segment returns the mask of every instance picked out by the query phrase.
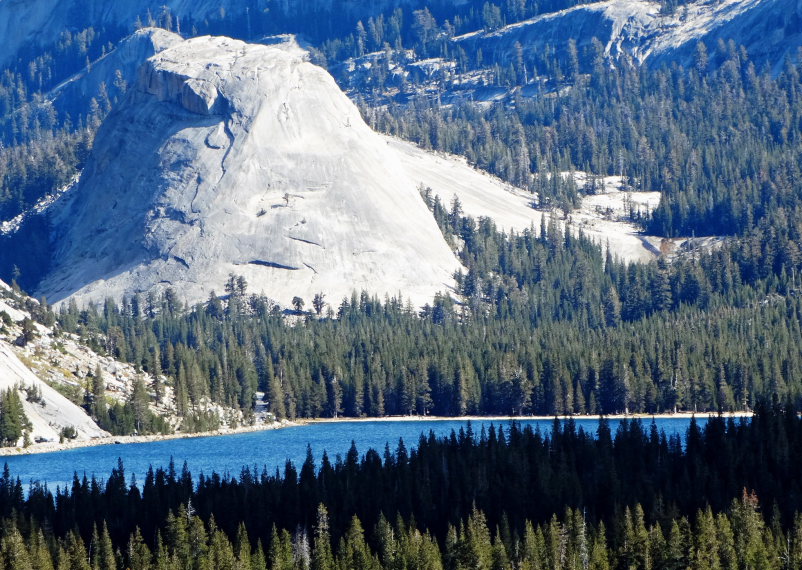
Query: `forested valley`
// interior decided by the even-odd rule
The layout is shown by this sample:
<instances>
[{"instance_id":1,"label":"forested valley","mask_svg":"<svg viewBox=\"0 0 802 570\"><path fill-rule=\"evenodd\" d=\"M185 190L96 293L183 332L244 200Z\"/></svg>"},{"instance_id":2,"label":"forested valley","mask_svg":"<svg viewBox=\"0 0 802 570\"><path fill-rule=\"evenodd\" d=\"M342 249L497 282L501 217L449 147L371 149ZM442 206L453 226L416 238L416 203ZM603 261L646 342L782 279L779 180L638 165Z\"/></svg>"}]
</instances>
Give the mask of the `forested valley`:
<instances>
[{"instance_id":1,"label":"forested valley","mask_svg":"<svg viewBox=\"0 0 802 570\"><path fill-rule=\"evenodd\" d=\"M180 412L190 417L202 397L249 412L257 391L265 392L270 411L278 418L403 415L653 413L677 411L726 411L752 409L759 399L774 397L800 405L799 379L802 306L792 268L779 253L791 243L777 234L730 243L714 250L651 265L623 264L579 233L563 232L556 220L521 234L502 235L489 221L464 217L457 202L448 207L425 194L445 234L462 245L462 260L468 271L458 277L460 302L445 294L419 310L400 299L376 299L364 293L331 302L321 294L310 300L299 299L288 314L262 295L249 294L247 281L232 275L222 297L212 292L208 303L185 307L176 291L107 301L103 307L78 308L73 302L56 311L44 304L35 311L46 322L57 322L63 331L78 334L96 350L133 363L153 376L169 378ZM104 426L115 424L104 409L97 418Z\"/></svg>"},{"instance_id":2,"label":"forested valley","mask_svg":"<svg viewBox=\"0 0 802 570\"><path fill-rule=\"evenodd\" d=\"M19 480L8 467L0 477L0 568L35 570L310 569L786 569L802 567L802 419L802 249L802 55L788 52L784 65L757 64L736 41L697 45L690 64L640 65L623 54L613 59L601 40L557 41L540 49L481 50L481 36L533 17L579 6L575 0L410 3L358 17L353 2L306 2L292 14L277 0L256 9L199 21L175 18L166 6L123 25L67 30L55 45L20 51L0 76L0 277L14 286L0 295L30 315L19 324L23 344L44 324L55 337L70 335L101 355L129 363L153 382L136 381L127 397L111 403L99 368L69 395L104 429L116 435L162 433L176 429L147 406L174 397L180 432L214 429L221 424L208 402L241 412L244 423L255 422L257 400L272 420L407 415L602 416L597 432L584 432L571 419L557 420L547 433L521 427L462 430L440 440L433 435L375 450L341 448L273 472L253 465L235 475L191 473L171 463L136 482L121 461L105 480L78 472L67 489ZM131 295L88 306L28 300L51 264L49 203L72 187L88 160L98 129L126 94L130 79L117 72L78 108L58 102L58 89L76 73L88 72L132 30L155 25L190 37L210 33L257 40L272 34L300 33L312 62L328 69L374 129L433 150L463 156L471 164L531 193L531 206L547 212L541 225L513 233L465 213L458 199L445 204L424 186L420 193L463 267L454 290L443 291L420 308L401 296L380 298L360 290L343 299L320 293L280 307L256 284L235 273L203 303L188 305L179 290ZM652 212L631 208L625 219L649 234L669 238L711 237L644 264L627 263L572 223L571 213L610 176L620 177L623 191L659 191L662 201ZM611 431L606 414L755 412L751 418L711 417L702 428L693 420L684 438L659 433L655 425L627 419ZM23 408L42 396L9 389L0 396L0 444L17 445L26 420ZM687 15L685 0L663 0L659 13ZM782 33L793 37L801 23L790 19ZM0 327L17 327L8 313L0 312Z\"/></svg>"},{"instance_id":3,"label":"forested valley","mask_svg":"<svg viewBox=\"0 0 802 570\"><path fill-rule=\"evenodd\" d=\"M435 149L464 155L475 165L533 191L533 206L553 209L554 219L519 233L502 233L488 220L465 217L458 202L443 204L422 188L425 200L465 266L456 291L445 291L424 307L413 307L402 298L377 299L357 290L350 299L298 298L293 307L277 307L265 292L232 274L225 291L213 292L203 306L185 306L178 291L107 300L103 307L67 305L53 312L46 303L31 311L43 321L80 336L98 351L132 363L174 388L179 412L197 426L215 423L194 413L202 398L250 412L256 391L265 393L271 413L280 418L415 414L563 414L749 410L761 398L774 396L800 405L800 299L797 273L801 270L799 201L799 66L789 61L777 75L756 68L734 44L698 48L695 67L652 69L627 64L606 65L596 41L588 48L526 56L508 68L489 59L464 61L466 71L494 68L493 83L511 89L509 98L493 103L457 102L441 107L425 96L403 105L381 99L387 86L379 83L362 103L365 116L374 127ZM124 80L107 87L84 114L59 116L37 95L60 75L111 49L106 32L91 30L65 38L55 51L27 71L5 76L3 101L7 112L0 206L8 219L72 180L84 163L97 126L126 90ZM654 213L630 212L631 220L660 235L719 235L725 238L711 247L686 250L651 264L629 266L570 226L570 210L584 194L597 191L594 176L621 174L631 188L660 190L664 196ZM48 214L27 216L21 230L0 239L0 275L31 291L48 266ZM420 13L395 18L403 24L391 44L445 57L449 46L433 7L433 35L422 34ZM359 56L359 44L347 41L352 31L332 29L322 35L319 55L333 68L338 59ZM115 433L131 432L131 410L87 407L98 422ZM525 98L512 87L535 70L546 80L544 91ZM580 188L567 174L579 169L594 175ZM376 39L394 29L389 18L371 28ZM90 385L81 404L102 399ZM481 21L463 18L463 31ZM150 23L175 27L162 16ZM162 429L154 419L144 431Z\"/></svg>"}]
</instances>

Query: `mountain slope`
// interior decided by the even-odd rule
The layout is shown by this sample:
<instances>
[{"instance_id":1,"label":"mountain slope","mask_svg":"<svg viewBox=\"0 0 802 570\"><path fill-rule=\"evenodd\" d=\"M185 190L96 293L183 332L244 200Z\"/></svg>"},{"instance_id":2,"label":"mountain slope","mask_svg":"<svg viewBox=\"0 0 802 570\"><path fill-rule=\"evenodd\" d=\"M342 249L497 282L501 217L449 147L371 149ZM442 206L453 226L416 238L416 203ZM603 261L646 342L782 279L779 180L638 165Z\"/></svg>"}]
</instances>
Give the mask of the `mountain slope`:
<instances>
[{"instance_id":1,"label":"mountain slope","mask_svg":"<svg viewBox=\"0 0 802 570\"><path fill-rule=\"evenodd\" d=\"M397 153L405 169L419 185L430 189L445 205L450 206L455 197L459 200L464 214L475 218L484 217L491 218L499 229L520 232L529 228L538 228L556 212L532 207L533 196L531 192L510 185L497 178L470 166L464 158L423 150L411 143L388 137L389 144ZM598 194L583 197L581 206L570 213L574 234L579 230L603 247L609 247L614 255L631 262L647 262L655 259L662 238L643 234L637 226L626 219L625 201L631 201L644 211L654 209L659 201L659 194L655 192L641 192L621 191L621 180L617 177L609 177L609 182Z\"/></svg>"},{"instance_id":2,"label":"mountain slope","mask_svg":"<svg viewBox=\"0 0 802 570\"><path fill-rule=\"evenodd\" d=\"M802 0L730 0L709 6L704 1L689 5L687 12L680 12L674 21L669 20L670 32L655 38L647 56L649 65L656 66L677 62L683 65L692 65L697 42L704 42L711 54L722 42L726 44L733 40L736 46L745 48L749 58L759 68L767 63L775 72L779 71L787 58L798 62L799 48L802 44Z\"/></svg>"},{"instance_id":3,"label":"mountain slope","mask_svg":"<svg viewBox=\"0 0 802 570\"><path fill-rule=\"evenodd\" d=\"M712 54L720 41L734 41L737 46L743 46L757 65L767 63L775 68L783 63L786 56L797 58L797 49L802 43L802 3L798 0L726 0L714 3L703 1L692 2L670 14L662 14L660 3L643 0L607 0L600 2L579 5L557 12L542 15L489 32L467 34L455 40L465 48L480 49L508 62L514 61L518 53L515 44L520 44L525 53L543 50L547 45L560 50L573 38L580 50L589 47L594 37L604 45L604 53L615 58L624 56L640 63L656 66L677 62L683 65L693 65L697 43L703 42Z\"/></svg>"},{"instance_id":4,"label":"mountain slope","mask_svg":"<svg viewBox=\"0 0 802 570\"><path fill-rule=\"evenodd\" d=\"M702 41L712 50L720 40L745 46L755 64L780 65L787 54L795 58L802 34L802 4L797 0L723 0L719 2L700 0L684 4L672 14L661 13L661 3L643 0L606 0L543 14L492 32L469 34L460 40L482 38L486 50L504 49L508 58L515 58L514 42L518 41L527 49L537 49L547 44L559 49L572 37L580 47L596 36L613 56L628 54L638 61L649 60L651 64L673 62L690 63L696 43ZM369 17L401 6L412 10L425 7L453 16L467 4L466 0L442 0L435 6L420 0L378 0L367 3L354 0L248 0L197 1L177 0L60 1L50 0L2 0L0 4L0 42L5 48L0 56L0 64L11 64L26 53L48 48L62 40L65 30L72 32L92 28L115 42L133 31L135 24L159 23L191 33L197 25L206 30L212 21L216 31L250 39L257 37L252 28L265 19L292 21L283 32L305 33L310 26L304 19L333 15L350 29L359 21L366 23Z\"/></svg>"},{"instance_id":5,"label":"mountain slope","mask_svg":"<svg viewBox=\"0 0 802 570\"><path fill-rule=\"evenodd\" d=\"M54 302L71 296L80 301L173 287L188 301L205 300L211 288L221 291L229 273L245 276L255 289L287 304L297 294L309 301L319 291L335 300L363 288L380 295L401 293L419 303L428 300L435 291L446 289L459 265L420 197L416 185L383 140L364 123L357 110L325 71L305 61L305 53L296 47L251 45L225 38L192 38L147 60L125 100L99 130L91 160L79 184L53 218L54 268L39 289Z\"/></svg>"},{"instance_id":6,"label":"mountain slope","mask_svg":"<svg viewBox=\"0 0 802 570\"><path fill-rule=\"evenodd\" d=\"M103 430L79 407L38 377L27 365L22 362L10 343L10 337L16 336L19 327L14 325L4 325L0 320L0 391L13 390L19 391L24 413L31 426L29 434L31 442L37 440L58 441L63 428L75 428L77 440L86 440L110 435ZM0 280L0 314L5 313L13 323L18 323L28 316L25 312L19 310L2 298L11 289ZM34 325L40 333L45 328Z\"/></svg>"},{"instance_id":7,"label":"mountain slope","mask_svg":"<svg viewBox=\"0 0 802 570\"><path fill-rule=\"evenodd\" d=\"M30 434L32 440L58 441L62 429L72 427L77 431L77 441L107 436L110 435L103 430L80 408L47 384L35 376L31 370L24 365L5 342L0 341L0 390L17 389L23 392L28 389L34 389L40 392L39 401L33 402L26 400L24 392L21 398L25 414L32 426Z\"/></svg>"},{"instance_id":8,"label":"mountain slope","mask_svg":"<svg viewBox=\"0 0 802 570\"><path fill-rule=\"evenodd\" d=\"M148 15L155 20L161 20L165 9L170 12L170 21L184 26L185 32L190 32L193 26L215 20L227 22L230 27L240 27L245 34L251 20L259 17L294 16L300 13L313 13L318 10L331 10L337 4L337 14L357 21L398 5L422 5L422 0L377 0L367 3L356 0L117 0L110 2L104 0L0 0L0 44L5 48L0 55L0 64L10 64L23 49L47 47L59 41L65 31L73 32L87 28L110 31L115 30L119 39L134 30L135 21L148 25ZM453 0L454 5L464 4L466 0Z\"/></svg>"},{"instance_id":9,"label":"mountain slope","mask_svg":"<svg viewBox=\"0 0 802 570\"><path fill-rule=\"evenodd\" d=\"M128 36L106 55L52 89L46 96L61 117L68 113L73 117L84 116L90 111L89 101L93 98L101 98L104 89L108 98L121 97L125 91L127 82L134 77L141 63L149 57L183 41L180 35L158 28L143 28ZM98 101L102 105L111 103L111 101Z\"/></svg>"}]
</instances>

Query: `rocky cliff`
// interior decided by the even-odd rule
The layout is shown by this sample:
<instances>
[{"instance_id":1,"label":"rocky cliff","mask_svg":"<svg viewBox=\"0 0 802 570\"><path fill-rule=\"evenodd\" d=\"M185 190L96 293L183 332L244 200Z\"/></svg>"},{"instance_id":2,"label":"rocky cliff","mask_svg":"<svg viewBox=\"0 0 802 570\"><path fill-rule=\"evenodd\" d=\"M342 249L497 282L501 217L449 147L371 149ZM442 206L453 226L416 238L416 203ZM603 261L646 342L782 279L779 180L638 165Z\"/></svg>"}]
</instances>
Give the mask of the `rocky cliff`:
<instances>
[{"instance_id":1,"label":"rocky cliff","mask_svg":"<svg viewBox=\"0 0 802 570\"><path fill-rule=\"evenodd\" d=\"M306 61L305 53L292 43L281 46L252 45L226 38L204 37L187 40L152 57L140 68L138 79L98 132L93 154L77 188L53 211L54 268L38 291L54 302L71 296L81 301L174 287L188 302L206 299L211 288L220 292L229 273L245 276L252 289L288 304L296 294L309 301L319 291L335 302L353 290L365 289L379 295L400 293L421 303L450 286L458 263L418 193L417 184L402 167L393 149L364 123L358 111L325 71Z\"/></svg>"}]
</instances>

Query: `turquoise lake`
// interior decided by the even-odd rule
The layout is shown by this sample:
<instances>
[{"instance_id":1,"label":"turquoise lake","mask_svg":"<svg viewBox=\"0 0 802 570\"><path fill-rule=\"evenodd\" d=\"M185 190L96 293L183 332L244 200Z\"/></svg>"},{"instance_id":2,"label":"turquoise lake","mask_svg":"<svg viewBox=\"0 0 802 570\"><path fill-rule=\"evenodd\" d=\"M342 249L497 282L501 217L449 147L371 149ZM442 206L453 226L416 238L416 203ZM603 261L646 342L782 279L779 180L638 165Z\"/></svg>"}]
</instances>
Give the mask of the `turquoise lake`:
<instances>
[{"instance_id":1,"label":"turquoise lake","mask_svg":"<svg viewBox=\"0 0 802 570\"><path fill-rule=\"evenodd\" d=\"M51 490L71 483L74 473L106 479L121 458L129 483L133 474L141 485L149 467L167 467L172 457L179 472L185 461L196 483L200 472L238 475L245 466L256 467L259 473L264 467L272 474L278 467L282 472L288 458L300 468L306 456L307 444L311 448L318 464L325 449L333 463L337 454L345 456L353 439L361 456L371 447L382 453L387 443L394 452L401 438L408 449L416 447L420 435L432 432L441 437L468 425L465 420L421 420L417 421L394 421L326 422L279 429L220 436L177 439L145 443L106 445L33 455L9 456L2 459L11 469L12 476L20 478L25 485L34 480L46 482ZM653 422L668 435L678 434L683 438L690 422L688 418L657 418ZM470 425L476 434L491 425L509 427L510 421L473 420ZM550 431L554 420L521 420L517 423L539 427L544 434ZM592 419L574 419L576 425L595 435L599 421ZM611 429L614 433L621 420L609 420ZM706 423L707 416L699 416L696 421L701 428ZM648 430L653 420L645 419L642 426Z\"/></svg>"}]
</instances>

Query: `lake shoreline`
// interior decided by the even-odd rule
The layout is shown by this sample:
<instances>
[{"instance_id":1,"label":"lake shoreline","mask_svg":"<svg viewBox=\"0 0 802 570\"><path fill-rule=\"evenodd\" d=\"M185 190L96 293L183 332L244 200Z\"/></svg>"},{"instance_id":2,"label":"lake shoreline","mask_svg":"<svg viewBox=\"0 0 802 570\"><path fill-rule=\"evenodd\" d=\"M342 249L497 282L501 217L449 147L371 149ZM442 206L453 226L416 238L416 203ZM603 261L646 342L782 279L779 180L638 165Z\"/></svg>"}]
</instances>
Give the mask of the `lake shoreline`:
<instances>
[{"instance_id":1,"label":"lake shoreline","mask_svg":"<svg viewBox=\"0 0 802 570\"><path fill-rule=\"evenodd\" d=\"M310 419L282 420L269 424L261 424L222 429L209 432L114 436L77 441L33 443L27 447L0 447L0 457L48 453L90 447L120 444L147 443L180 439L215 437L288 428L314 424L329 423L400 422L435 421L470 422L517 421L547 421L554 420L556 416L482 416L476 415L451 417L447 416L428 416L411 415L407 416L315 418ZM718 416L719 412L677 412L679 413L647 414L582 415L571 415L557 416L557 419L563 421L568 419L597 421L603 417L610 420L633 419L645 420L658 419L689 419L693 417L703 417ZM753 413L748 411L721 413L723 417L743 418L752 417Z\"/></svg>"},{"instance_id":2,"label":"lake shoreline","mask_svg":"<svg viewBox=\"0 0 802 570\"><path fill-rule=\"evenodd\" d=\"M555 416L531 415L523 416L506 416L502 415L486 416L477 415L463 416L443 416L409 415L405 416L359 417L315 418L301 420L305 424L343 422L357 422L445 421L481 422L490 421L547 421L554 420ZM601 415L597 414L587 415L566 415L556 416L558 420L564 421L569 419L580 420L599 420L603 417L609 420L636 419L642 420L659 419L689 419L693 417L717 417L719 412L686 412L651 414L621 414ZM737 411L735 412L721 412L722 417L744 418L754 416L752 411Z\"/></svg>"},{"instance_id":3,"label":"lake shoreline","mask_svg":"<svg viewBox=\"0 0 802 570\"><path fill-rule=\"evenodd\" d=\"M273 430L304 425L305 421L301 420L297 421L281 420L270 424L262 424L225 428L206 432L162 434L118 436L113 436L76 441L34 443L26 447L0 447L0 456L13 456L55 452L90 447L120 444L127 444L148 443L180 439L203 438Z\"/></svg>"}]
</instances>

